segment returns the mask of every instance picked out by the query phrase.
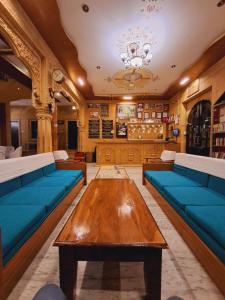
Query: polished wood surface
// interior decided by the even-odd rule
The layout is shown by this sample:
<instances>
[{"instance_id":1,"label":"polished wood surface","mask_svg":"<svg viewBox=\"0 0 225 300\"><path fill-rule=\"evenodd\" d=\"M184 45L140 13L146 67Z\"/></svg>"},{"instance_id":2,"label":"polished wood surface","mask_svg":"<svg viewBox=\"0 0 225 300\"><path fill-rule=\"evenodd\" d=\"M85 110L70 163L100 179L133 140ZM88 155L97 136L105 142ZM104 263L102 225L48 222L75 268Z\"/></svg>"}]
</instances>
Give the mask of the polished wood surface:
<instances>
[{"instance_id":1,"label":"polished wood surface","mask_svg":"<svg viewBox=\"0 0 225 300\"><path fill-rule=\"evenodd\" d=\"M133 180L127 179L95 179L90 184L76 208L65 225L63 229L53 245L117 245L121 246L126 245L131 245L158 247L166 248L166 243L155 221L145 203Z\"/></svg>"},{"instance_id":2,"label":"polished wood surface","mask_svg":"<svg viewBox=\"0 0 225 300\"><path fill-rule=\"evenodd\" d=\"M84 179L82 179L70 192L56 208L52 211L48 217L33 234L17 252L12 258L2 269L2 279L1 276L1 267L0 270L0 300L5 300L32 261L35 256L50 234L55 228L55 227L65 213L76 196L82 188L84 184ZM0 257L1 262L2 257Z\"/></svg>"},{"instance_id":3,"label":"polished wood surface","mask_svg":"<svg viewBox=\"0 0 225 300\"><path fill-rule=\"evenodd\" d=\"M145 157L152 157L159 158L163 150L169 150L173 151L180 152L180 144L172 142L167 142L159 140L145 141L141 140L135 141L122 140L124 141L102 141L97 143L97 164L112 164L135 165L142 165L145 161Z\"/></svg>"},{"instance_id":4,"label":"polished wood surface","mask_svg":"<svg viewBox=\"0 0 225 300\"><path fill-rule=\"evenodd\" d=\"M190 248L198 260L218 287L225 296L225 266L211 250L207 246L191 228L170 205L147 179L145 179L145 183L146 187L162 209L167 216L180 234L181 236Z\"/></svg>"},{"instance_id":5,"label":"polished wood surface","mask_svg":"<svg viewBox=\"0 0 225 300\"><path fill-rule=\"evenodd\" d=\"M145 299L150 300L161 300L161 279L162 257L162 249L168 247L145 202L132 179L94 179L86 190L79 203L72 213L53 245L59 247L60 285L68 300L74 300L76 296L77 263L79 260L90 261L126 261L135 262L140 261L144 262L144 274L146 290L147 294Z\"/></svg>"}]
</instances>

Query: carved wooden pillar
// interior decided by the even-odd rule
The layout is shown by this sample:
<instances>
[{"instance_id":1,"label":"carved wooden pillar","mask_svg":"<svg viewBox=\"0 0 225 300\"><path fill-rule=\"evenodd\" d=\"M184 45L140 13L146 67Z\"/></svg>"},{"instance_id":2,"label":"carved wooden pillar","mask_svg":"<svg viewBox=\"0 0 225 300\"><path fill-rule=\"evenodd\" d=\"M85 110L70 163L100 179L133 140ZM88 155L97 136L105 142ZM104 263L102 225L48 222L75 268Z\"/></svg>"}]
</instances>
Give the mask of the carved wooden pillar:
<instances>
[{"instance_id":1,"label":"carved wooden pillar","mask_svg":"<svg viewBox=\"0 0 225 300\"><path fill-rule=\"evenodd\" d=\"M52 145L53 151L58 150L58 107L56 103L55 106L54 112L52 118Z\"/></svg>"},{"instance_id":2,"label":"carved wooden pillar","mask_svg":"<svg viewBox=\"0 0 225 300\"><path fill-rule=\"evenodd\" d=\"M51 152L52 150L52 135L51 124L52 116L48 111L43 109L44 110L37 110L36 117L37 115L38 126L38 130L37 147L37 151L38 153Z\"/></svg>"}]
</instances>

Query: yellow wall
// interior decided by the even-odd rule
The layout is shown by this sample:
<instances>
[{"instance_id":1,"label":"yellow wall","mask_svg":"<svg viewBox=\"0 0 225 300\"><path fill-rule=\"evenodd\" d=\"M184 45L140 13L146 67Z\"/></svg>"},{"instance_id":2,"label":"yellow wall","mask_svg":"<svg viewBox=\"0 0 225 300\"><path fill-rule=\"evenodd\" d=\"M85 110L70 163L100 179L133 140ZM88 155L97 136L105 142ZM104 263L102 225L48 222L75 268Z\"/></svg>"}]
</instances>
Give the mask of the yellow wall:
<instances>
[{"instance_id":1,"label":"yellow wall","mask_svg":"<svg viewBox=\"0 0 225 300\"><path fill-rule=\"evenodd\" d=\"M215 104L219 97L224 93L225 89L225 57L219 61L199 77L199 91L190 97L188 97L188 89L192 83L179 92L174 96L170 100L170 113L176 113L180 114L180 121L179 126L175 126L180 128L181 134L178 140L181 144L181 151L185 153L186 143L186 139L185 134L188 115L191 109L198 101L203 100L210 100L212 104Z\"/></svg>"}]
</instances>

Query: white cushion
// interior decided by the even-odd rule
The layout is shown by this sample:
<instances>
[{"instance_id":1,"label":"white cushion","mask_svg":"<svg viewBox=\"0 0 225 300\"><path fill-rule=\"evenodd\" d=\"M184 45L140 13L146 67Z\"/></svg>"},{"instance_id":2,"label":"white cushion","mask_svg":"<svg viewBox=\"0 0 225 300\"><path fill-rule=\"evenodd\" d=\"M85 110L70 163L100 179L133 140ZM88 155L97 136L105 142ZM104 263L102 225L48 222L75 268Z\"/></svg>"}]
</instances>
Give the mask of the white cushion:
<instances>
[{"instance_id":1,"label":"white cushion","mask_svg":"<svg viewBox=\"0 0 225 300\"><path fill-rule=\"evenodd\" d=\"M66 151L64 150L56 150L58 151L54 151L53 153L55 160L67 160L69 157Z\"/></svg>"},{"instance_id":2,"label":"white cushion","mask_svg":"<svg viewBox=\"0 0 225 300\"><path fill-rule=\"evenodd\" d=\"M176 153L177 152L173 151L164 150L161 155L160 159L163 161L168 161L175 160L175 157Z\"/></svg>"},{"instance_id":3,"label":"white cushion","mask_svg":"<svg viewBox=\"0 0 225 300\"><path fill-rule=\"evenodd\" d=\"M225 180L225 160L221 159L214 158L201 156L194 155L183 153L176 153L175 160L175 164L176 164L189 168L213 175L219 177L224 178Z\"/></svg>"},{"instance_id":4,"label":"white cushion","mask_svg":"<svg viewBox=\"0 0 225 300\"><path fill-rule=\"evenodd\" d=\"M28 156L26 157L22 157L3 160L0 161L0 183L4 182L17 177L38 169L46 166L55 162L54 158L53 153L49 152L51 153L46 153Z\"/></svg>"}]
</instances>

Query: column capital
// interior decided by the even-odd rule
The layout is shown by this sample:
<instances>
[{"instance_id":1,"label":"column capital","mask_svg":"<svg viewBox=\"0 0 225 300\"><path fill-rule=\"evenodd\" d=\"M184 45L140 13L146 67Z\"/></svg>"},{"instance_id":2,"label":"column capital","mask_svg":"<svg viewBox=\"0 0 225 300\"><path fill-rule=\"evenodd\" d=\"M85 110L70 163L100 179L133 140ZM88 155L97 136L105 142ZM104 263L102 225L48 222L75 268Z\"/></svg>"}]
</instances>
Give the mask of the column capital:
<instances>
[{"instance_id":1,"label":"column capital","mask_svg":"<svg viewBox=\"0 0 225 300\"><path fill-rule=\"evenodd\" d=\"M48 110L43 108L44 109L36 109L36 116L38 120L45 120L47 119L52 120L52 115Z\"/></svg>"}]
</instances>

